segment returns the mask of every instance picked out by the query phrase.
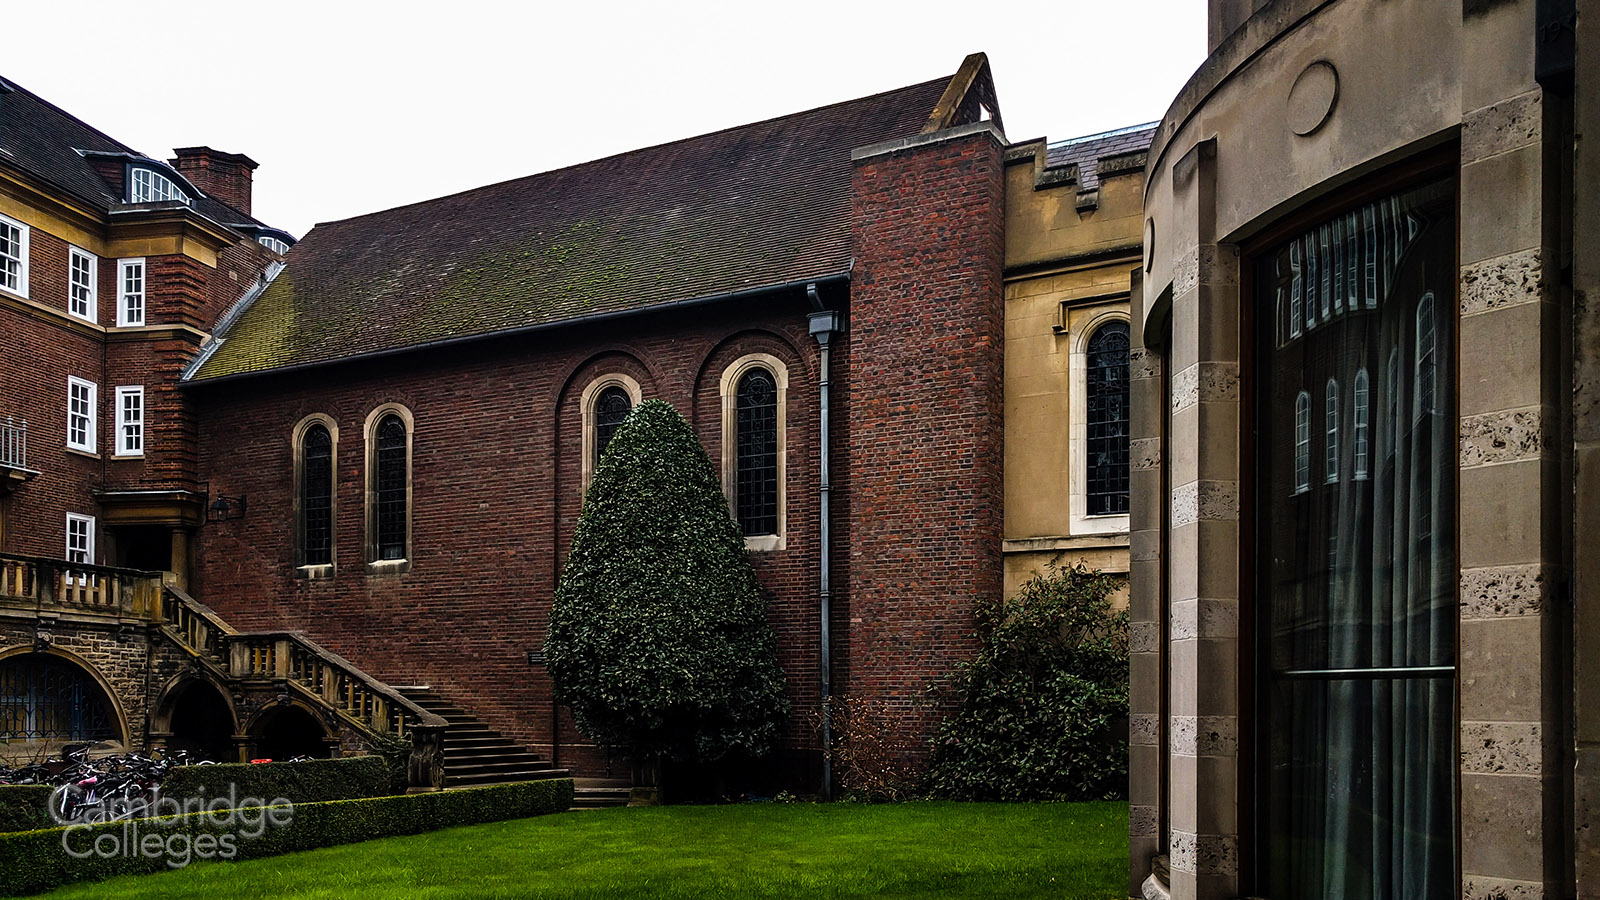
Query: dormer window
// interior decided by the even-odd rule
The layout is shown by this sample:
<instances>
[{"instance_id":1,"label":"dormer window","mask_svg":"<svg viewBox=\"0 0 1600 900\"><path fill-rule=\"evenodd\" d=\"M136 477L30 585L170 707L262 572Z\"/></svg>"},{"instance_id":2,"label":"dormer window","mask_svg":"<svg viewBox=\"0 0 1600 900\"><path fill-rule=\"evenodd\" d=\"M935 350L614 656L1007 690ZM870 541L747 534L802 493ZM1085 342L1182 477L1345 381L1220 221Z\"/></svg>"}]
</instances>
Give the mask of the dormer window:
<instances>
[{"instance_id":1,"label":"dormer window","mask_svg":"<svg viewBox=\"0 0 1600 900\"><path fill-rule=\"evenodd\" d=\"M131 173L130 203L142 203L176 201L186 204L191 203L191 198L168 177L152 169L146 168L134 168Z\"/></svg>"},{"instance_id":2,"label":"dormer window","mask_svg":"<svg viewBox=\"0 0 1600 900\"><path fill-rule=\"evenodd\" d=\"M288 243L276 237L265 235L261 235L257 237L258 243L280 255L286 254L289 247Z\"/></svg>"}]
</instances>

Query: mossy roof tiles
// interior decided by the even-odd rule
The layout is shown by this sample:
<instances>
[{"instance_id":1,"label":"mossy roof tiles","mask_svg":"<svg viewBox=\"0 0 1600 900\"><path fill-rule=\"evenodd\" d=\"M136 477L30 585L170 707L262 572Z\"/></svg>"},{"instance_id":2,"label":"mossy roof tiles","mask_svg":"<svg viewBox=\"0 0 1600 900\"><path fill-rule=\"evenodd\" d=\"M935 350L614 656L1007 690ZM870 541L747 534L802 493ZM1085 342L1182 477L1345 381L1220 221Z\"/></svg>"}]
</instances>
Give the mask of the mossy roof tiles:
<instances>
[{"instance_id":1,"label":"mossy roof tiles","mask_svg":"<svg viewBox=\"0 0 1600 900\"><path fill-rule=\"evenodd\" d=\"M917 134L946 86L943 79L632 152L381 212L316 226L290 251L286 269L242 315L195 374L195 381L322 363L357 356L841 273L850 267L851 148Z\"/></svg>"}]
</instances>

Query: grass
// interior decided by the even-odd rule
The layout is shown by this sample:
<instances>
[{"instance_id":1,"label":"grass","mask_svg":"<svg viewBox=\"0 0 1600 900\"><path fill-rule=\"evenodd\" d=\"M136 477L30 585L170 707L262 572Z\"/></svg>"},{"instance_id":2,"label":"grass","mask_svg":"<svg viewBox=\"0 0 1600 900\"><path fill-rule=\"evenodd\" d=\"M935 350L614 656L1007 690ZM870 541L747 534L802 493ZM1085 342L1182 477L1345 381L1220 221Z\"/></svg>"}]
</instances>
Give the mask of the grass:
<instances>
[{"instance_id":1,"label":"grass","mask_svg":"<svg viewBox=\"0 0 1600 900\"><path fill-rule=\"evenodd\" d=\"M806 898L1119 898L1125 896L1128 851L1126 803L1050 804L911 803L894 805L796 804L643 808L574 812L369 842L238 863L205 862L174 872L69 886L47 895L53 898L306 898L387 897L422 898Z\"/></svg>"}]
</instances>

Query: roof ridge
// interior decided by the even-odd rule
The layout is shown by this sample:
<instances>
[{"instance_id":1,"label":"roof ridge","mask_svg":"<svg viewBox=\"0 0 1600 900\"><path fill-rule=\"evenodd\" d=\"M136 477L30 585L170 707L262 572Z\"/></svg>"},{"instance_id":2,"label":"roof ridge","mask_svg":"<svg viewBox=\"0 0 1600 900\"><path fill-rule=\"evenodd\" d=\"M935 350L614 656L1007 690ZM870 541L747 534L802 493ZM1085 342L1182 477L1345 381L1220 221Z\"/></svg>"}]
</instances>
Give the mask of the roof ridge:
<instances>
[{"instance_id":1,"label":"roof ridge","mask_svg":"<svg viewBox=\"0 0 1600 900\"><path fill-rule=\"evenodd\" d=\"M118 146L128 153L151 158L121 141L111 136L103 131L11 79L0 77L11 87L16 91L26 95L56 113L76 123L91 132Z\"/></svg>"},{"instance_id":2,"label":"roof ridge","mask_svg":"<svg viewBox=\"0 0 1600 900\"><path fill-rule=\"evenodd\" d=\"M1054 142L1047 142L1047 148L1056 149L1101 139L1137 133L1146 130L1152 130L1159 126L1159 120L1146 123L1122 127L1102 132L1069 138Z\"/></svg>"},{"instance_id":3,"label":"roof ridge","mask_svg":"<svg viewBox=\"0 0 1600 900\"><path fill-rule=\"evenodd\" d=\"M952 76L945 76L792 112L635 148L542 171L519 176L421 200L343 218L314 223L313 229L324 225L343 224L438 202L537 178L608 162L624 157L789 119L796 118L851 104L862 103L897 93L913 91L934 84L948 82Z\"/></svg>"}]
</instances>

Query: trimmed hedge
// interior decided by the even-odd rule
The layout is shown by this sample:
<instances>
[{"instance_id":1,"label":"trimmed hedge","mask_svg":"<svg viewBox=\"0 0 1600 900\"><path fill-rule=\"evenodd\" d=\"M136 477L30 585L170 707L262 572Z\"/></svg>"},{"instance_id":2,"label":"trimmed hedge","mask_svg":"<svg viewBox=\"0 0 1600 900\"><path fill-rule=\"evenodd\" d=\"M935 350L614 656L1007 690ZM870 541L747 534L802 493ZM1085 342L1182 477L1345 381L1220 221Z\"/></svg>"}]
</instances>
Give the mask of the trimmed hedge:
<instances>
[{"instance_id":1,"label":"trimmed hedge","mask_svg":"<svg viewBox=\"0 0 1600 900\"><path fill-rule=\"evenodd\" d=\"M220 826L204 813L154 819L49 829L0 835L0 895L35 894L67 883L157 872L176 867L168 861L198 860L209 836L212 856L230 859L250 859L374 839L559 812L570 808L574 791L571 778L539 781L432 793L301 804L269 810L245 810L262 826L259 838L240 837L252 828L231 823ZM96 844L109 848L113 839L119 851L107 857L92 853L81 859L68 854L67 847L80 854ZM289 822L276 828L266 824L265 815L288 814ZM152 840L160 842L154 857L137 852ZM235 852L230 856L220 856L229 839Z\"/></svg>"},{"instance_id":2,"label":"trimmed hedge","mask_svg":"<svg viewBox=\"0 0 1600 900\"><path fill-rule=\"evenodd\" d=\"M48 827L52 824L48 812L49 799L53 788L48 785L2 785L0 789L0 833L26 831Z\"/></svg>"},{"instance_id":3,"label":"trimmed hedge","mask_svg":"<svg viewBox=\"0 0 1600 900\"><path fill-rule=\"evenodd\" d=\"M393 794L388 764L382 756L371 755L359 757L260 764L227 764L175 767L162 784L162 796L178 799L194 797L214 798L227 795L231 787L236 798L255 798L267 801L283 798L296 804L377 797Z\"/></svg>"}]
</instances>

